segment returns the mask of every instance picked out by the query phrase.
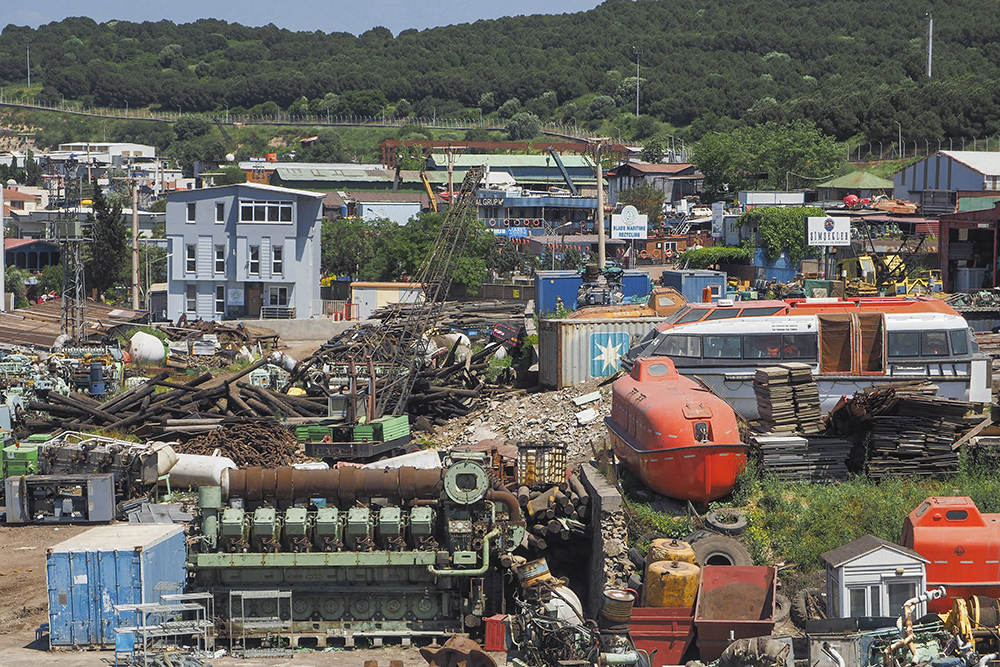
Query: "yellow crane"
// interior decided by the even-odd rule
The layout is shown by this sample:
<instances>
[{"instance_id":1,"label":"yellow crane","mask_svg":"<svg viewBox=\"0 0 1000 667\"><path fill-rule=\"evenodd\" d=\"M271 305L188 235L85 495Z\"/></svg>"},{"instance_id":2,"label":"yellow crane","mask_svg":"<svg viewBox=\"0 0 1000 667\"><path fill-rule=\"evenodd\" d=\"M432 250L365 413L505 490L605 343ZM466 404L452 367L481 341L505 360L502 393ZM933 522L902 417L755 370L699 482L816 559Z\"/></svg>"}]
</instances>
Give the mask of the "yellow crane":
<instances>
[{"instance_id":1,"label":"yellow crane","mask_svg":"<svg viewBox=\"0 0 1000 667\"><path fill-rule=\"evenodd\" d=\"M425 172L421 170L420 175L430 200L430 205L433 212L438 213L438 208L436 198L430 183Z\"/></svg>"}]
</instances>

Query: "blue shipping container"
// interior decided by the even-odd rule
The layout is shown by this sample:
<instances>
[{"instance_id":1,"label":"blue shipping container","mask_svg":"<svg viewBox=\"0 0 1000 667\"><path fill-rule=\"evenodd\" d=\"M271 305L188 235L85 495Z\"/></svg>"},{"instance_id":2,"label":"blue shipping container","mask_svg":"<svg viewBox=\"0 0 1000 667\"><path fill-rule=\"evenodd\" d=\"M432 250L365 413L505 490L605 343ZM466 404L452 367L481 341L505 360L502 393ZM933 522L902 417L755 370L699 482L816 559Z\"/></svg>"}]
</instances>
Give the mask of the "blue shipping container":
<instances>
[{"instance_id":1,"label":"blue shipping container","mask_svg":"<svg viewBox=\"0 0 1000 667\"><path fill-rule=\"evenodd\" d=\"M713 300L724 298L726 291L727 274L725 272L705 270L679 270L671 269L662 271L661 281L664 287L671 287L678 290L690 302L703 302L703 289L710 288Z\"/></svg>"},{"instance_id":2,"label":"blue shipping container","mask_svg":"<svg viewBox=\"0 0 1000 667\"><path fill-rule=\"evenodd\" d=\"M541 315L552 312L556 310L558 303L557 299L561 297L562 305L571 310L575 310L578 291L583 282L580 273L576 271L537 271L535 279L535 313ZM651 285L647 272L640 270L626 270L623 275L622 284L622 290L625 297L647 297L651 290Z\"/></svg>"},{"instance_id":3,"label":"blue shipping container","mask_svg":"<svg viewBox=\"0 0 1000 667\"><path fill-rule=\"evenodd\" d=\"M116 614L114 606L127 604L160 603L160 594L183 592L185 577L186 544L182 526L173 524L121 524L96 527L50 548L46 557L46 567L49 610L50 646L56 648L110 646L115 642L115 626L121 625L135 625L135 615L131 613Z\"/></svg>"}]
</instances>

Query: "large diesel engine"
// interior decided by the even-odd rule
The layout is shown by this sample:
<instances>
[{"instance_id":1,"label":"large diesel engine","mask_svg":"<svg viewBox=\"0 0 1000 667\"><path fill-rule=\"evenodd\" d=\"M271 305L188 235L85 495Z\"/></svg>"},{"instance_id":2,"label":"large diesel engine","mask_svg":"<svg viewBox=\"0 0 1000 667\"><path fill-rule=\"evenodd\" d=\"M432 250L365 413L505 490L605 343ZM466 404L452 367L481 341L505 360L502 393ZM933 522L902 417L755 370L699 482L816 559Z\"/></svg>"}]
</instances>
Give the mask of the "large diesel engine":
<instances>
[{"instance_id":1,"label":"large diesel engine","mask_svg":"<svg viewBox=\"0 0 1000 667\"><path fill-rule=\"evenodd\" d=\"M326 470L248 468L228 471L221 485L199 488L199 520L194 524L189 557L193 590L214 592L216 616L223 620L221 630L233 636L380 634L446 634L480 625L483 616L496 612L486 602L502 600L498 557L515 549L524 537L525 525L515 496L491 485L483 454L454 454L443 468L374 470L348 467Z\"/></svg>"}]
</instances>

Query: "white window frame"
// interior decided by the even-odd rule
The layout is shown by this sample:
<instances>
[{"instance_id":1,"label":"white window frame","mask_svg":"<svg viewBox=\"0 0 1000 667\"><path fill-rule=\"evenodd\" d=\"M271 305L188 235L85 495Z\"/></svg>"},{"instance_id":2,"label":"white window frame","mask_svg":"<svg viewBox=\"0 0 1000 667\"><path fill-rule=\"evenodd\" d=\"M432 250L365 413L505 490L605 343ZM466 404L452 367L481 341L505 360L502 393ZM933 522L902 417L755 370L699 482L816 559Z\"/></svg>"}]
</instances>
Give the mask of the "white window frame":
<instances>
[{"instance_id":1,"label":"white window frame","mask_svg":"<svg viewBox=\"0 0 1000 667\"><path fill-rule=\"evenodd\" d=\"M260 245L254 245L249 247L248 266L248 274L258 276L260 275Z\"/></svg>"},{"instance_id":2,"label":"white window frame","mask_svg":"<svg viewBox=\"0 0 1000 667\"><path fill-rule=\"evenodd\" d=\"M287 307L289 301L288 298L288 288L284 286L268 286L268 296L267 305L274 307Z\"/></svg>"},{"instance_id":3,"label":"white window frame","mask_svg":"<svg viewBox=\"0 0 1000 667\"><path fill-rule=\"evenodd\" d=\"M218 274L224 274L226 269L225 265L226 255L226 250L225 245L216 244L214 248L215 257L214 262L214 271Z\"/></svg>"},{"instance_id":4,"label":"white window frame","mask_svg":"<svg viewBox=\"0 0 1000 667\"><path fill-rule=\"evenodd\" d=\"M294 221L293 201L241 200L239 204L239 223L290 224Z\"/></svg>"},{"instance_id":5,"label":"white window frame","mask_svg":"<svg viewBox=\"0 0 1000 667\"><path fill-rule=\"evenodd\" d=\"M216 212L216 222L221 223L225 222L225 202L216 202L215 208Z\"/></svg>"},{"instance_id":6,"label":"white window frame","mask_svg":"<svg viewBox=\"0 0 1000 667\"><path fill-rule=\"evenodd\" d=\"M272 257L271 256L272 264L272 275L283 275L283 246L279 245L273 245L271 249Z\"/></svg>"},{"instance_id":7,"label":"white window frame","mask_svg":"<svg viewBox=\"0 0 1000 667\"><path fill-rule=\"evenodd\" d=\"M186 223L192 223L196 222L196 202L188 202L186 212Z\"/></svg>"},{"instance_id":8,"label":"white window frame","mask_svg":"<svg viewBox=\"0 0 1000 667\"><path fill-rule=\"evenodd\" d=\"M186 244L185 265L185 273L196 273L197 269L197 248L196 244Z\"/></svg>"},{"instance_id":9,"label":"white window frame","mask_svg":"<svg viewBox=\"0 0 1000 667\"><path fill-rule=\"evenodd\" d=\"M219 315L225 315L226 289L225 285L217 285L215 291L215 313Z\"/></svg>"},{"instance_id":10,"label":"white window frame","mask_svg":"<svg viewBox=\"0 0 1000 667\"><path fill-rule=\"evenodd\" d=\"M186 286L185 301L185 313L197 313L197 284L193 283L188 283Z\"/></svg>"}]
</instances>

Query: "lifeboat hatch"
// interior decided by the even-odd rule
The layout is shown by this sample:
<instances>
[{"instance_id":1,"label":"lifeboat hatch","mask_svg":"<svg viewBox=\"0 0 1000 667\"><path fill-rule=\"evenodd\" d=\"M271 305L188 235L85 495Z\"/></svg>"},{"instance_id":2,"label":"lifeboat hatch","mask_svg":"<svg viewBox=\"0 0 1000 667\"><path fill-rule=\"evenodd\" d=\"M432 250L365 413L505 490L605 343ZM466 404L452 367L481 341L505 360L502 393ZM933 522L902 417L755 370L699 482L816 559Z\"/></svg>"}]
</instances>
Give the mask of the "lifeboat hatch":
<instances>
[{"instance_id":1,"label":"lifeboat hatch","mask_svg":"<svg viewBox=\"0 0 1000 667\"><path fill-rule=\"evenodd\" d=\"M712 416L712 411L710 407L702 403L686 403L683 410L684 417L690 419L710 419Z\"/></svg>"},{"instance_id":2,"label":"lifeboat hatch","mask_svg":"<svg viewBox=\"0 0 1000 667\"><path fill-rule=\"evenodd\" d=\"M694 423L694 434L696 441L701 443L711 442L711 431L709 423L704 421L699 421Z\"/></svg>"}]
</instances>

